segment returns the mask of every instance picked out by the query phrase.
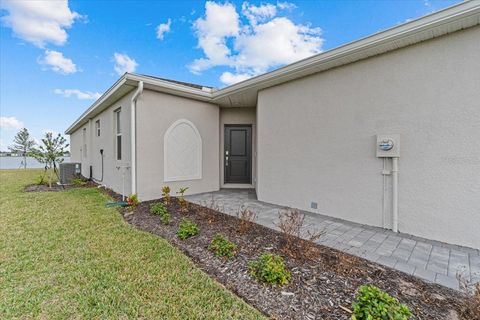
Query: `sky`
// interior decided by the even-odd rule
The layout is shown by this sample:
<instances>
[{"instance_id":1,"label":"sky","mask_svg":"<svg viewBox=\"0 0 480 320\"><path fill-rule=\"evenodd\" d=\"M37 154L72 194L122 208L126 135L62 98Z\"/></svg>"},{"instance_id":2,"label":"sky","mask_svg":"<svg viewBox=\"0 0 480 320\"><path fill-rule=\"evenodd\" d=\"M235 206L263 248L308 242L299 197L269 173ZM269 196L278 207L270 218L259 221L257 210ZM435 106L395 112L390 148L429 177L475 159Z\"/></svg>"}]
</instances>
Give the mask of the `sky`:
<instances>
[{"instance_id":1,"label":"sky","mask_svg":"<svg viewBox=\"0 0 480 320\"><path fill-rule=\"evenodd\" d=\"M454 0L340 1L187 1L43 0L0 0L0 150L8 150L16 133L25 126L38 142L46 132L61 133L126 71L217 87L224 87L307 57L336 47L458 3Z\"/></svg>"}]
</instances>

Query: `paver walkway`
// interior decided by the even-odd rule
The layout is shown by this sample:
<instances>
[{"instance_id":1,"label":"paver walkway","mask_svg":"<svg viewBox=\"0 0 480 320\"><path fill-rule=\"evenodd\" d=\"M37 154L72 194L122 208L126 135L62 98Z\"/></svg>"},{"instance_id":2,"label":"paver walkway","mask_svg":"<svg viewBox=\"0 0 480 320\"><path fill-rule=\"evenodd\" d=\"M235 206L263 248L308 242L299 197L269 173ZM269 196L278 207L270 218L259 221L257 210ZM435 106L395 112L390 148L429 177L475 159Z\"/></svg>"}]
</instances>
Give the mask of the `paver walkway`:
<instances>
[{"instance_id":1,"label":"paver walkway","mask_svg":"<svg viewBox=\"0 0 480 320\"><path fill-rule=\"evenodd\" d=\"M322 230L326 233L316 242L381 264L435 283L459 290L459 283L456 277L458 271L470 283L480 282L480 250L453 245L400 233L396 233L382 228L363 225L310 212L302 212L306 215L304 223L314 230ZM187 196L187 200L200 205L209 206L214 202L225 214L236 215L239 209L243 206L258 213L256 222L272 229L279 229L275 224L278 220L279 210L285 208L279 206L258 201L254 190L223 189L216 192Z\"/></svg>"}]
</instances>

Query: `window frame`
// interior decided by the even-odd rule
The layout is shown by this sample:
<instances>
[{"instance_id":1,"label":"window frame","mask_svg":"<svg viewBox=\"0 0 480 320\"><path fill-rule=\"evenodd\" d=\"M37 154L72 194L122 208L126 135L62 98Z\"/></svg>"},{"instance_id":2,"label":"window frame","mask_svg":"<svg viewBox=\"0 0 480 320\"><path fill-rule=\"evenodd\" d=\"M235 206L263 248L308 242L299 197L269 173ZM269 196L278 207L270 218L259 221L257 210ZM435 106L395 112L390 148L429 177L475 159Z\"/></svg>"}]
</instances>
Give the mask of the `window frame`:
<instances>
[{"instance_id":1,"label":"window frame","mask_svg":"<svg viewBox=\"0 0 480 320\"><path fill-rule=\"evenodd\" d=\"M82 131L82 138L83 146L82 144L83 152L83 158L85 158L86 159L88 155L87 150L87 129L85 126Z\"/></svg>"},{"instance_id":2,"label":"window frame","mask_svg":"<svg viewBox=\"0 0 480 320\"><path fill-rule=\"evenodd\" d=\"M115 127L114 125L115 141L115 152L116 156L115 156L117 161L121 161L122 159L122 139L123 141L122 134L121 111L121 108L117 108L119 109L114 110L114 119Z\"/></svg>"},{"instance_id":3,"label":"window frame","mask_svg":"<svg viewBox=\"0 0 480 320\"><path fill-rule=\"evenodd\" d=\"M101 136L101 126L100 119L97 119L95 122L95 128L96 136L99 137Z\"/></svg>"}]
</instances>

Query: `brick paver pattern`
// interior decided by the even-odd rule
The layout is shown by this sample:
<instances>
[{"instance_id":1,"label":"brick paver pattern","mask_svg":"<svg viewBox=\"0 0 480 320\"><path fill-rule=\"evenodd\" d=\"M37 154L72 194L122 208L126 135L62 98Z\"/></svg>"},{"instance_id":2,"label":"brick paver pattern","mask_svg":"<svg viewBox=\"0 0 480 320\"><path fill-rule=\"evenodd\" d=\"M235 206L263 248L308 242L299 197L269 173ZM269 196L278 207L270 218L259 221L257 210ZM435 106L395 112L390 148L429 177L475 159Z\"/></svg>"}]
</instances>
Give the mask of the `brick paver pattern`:
<instances>
[{"instance_id":1,"label":"brick paver pattern","mask_svg":"<svg viewBox=\"0 0 480 320\"><path fill-rule=\"evenodd\" d=\"M305 220L306 230L310 229L325 232L316 242L378 263L415 276L429 282L433 282L448 287L459 290L459 282L456 274L461 274L463 279L472 284L480 281L480 250L448 244L401 233L395 233L391 230L359 224L310 212L302 212L306 215ZM286 208L258 201L254 190L248 189L223 189L219 191L187 196L188 201L206 206L211 206L213 202L222 212L235 216L241 207L247 208L258 213L256 222L270 228L278 230L277 224L280 211Z\"/></svg>"}]
</instances>

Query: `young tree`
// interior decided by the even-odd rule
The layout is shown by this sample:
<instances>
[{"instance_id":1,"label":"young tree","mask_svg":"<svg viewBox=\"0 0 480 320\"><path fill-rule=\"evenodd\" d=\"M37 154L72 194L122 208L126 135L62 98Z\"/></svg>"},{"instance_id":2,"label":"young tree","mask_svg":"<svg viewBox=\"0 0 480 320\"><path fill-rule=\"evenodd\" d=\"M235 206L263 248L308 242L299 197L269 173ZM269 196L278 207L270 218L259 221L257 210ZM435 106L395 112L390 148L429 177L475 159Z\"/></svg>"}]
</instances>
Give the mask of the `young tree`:
<instances>
[{"instance_id":1,"label":"young tree","mask_svg":"<svg viewBox=\"0 0 480 320\"><path fill-rule=\"evenodd\" d=\"M48 170L48 182L50 189L52 184L53 174L57 174L58 177L57 164L63 163L63 157L66 151L66 149L69 145L64 137L60 133L54 138L52 132L47 132L42 140L42 144L37 148L33 149L32 156L36 158L39 162L45 164L45 174Z\"/></svg>"},{"instance_id":2,"label":"young tree","mask_svg":"<svg viewBox=\"0 0 480 320\"><path fill-rule=\"evenodd\" d=\"M35 145L34 141L31 137L27 129L23 128L18 132L14 138L13 143L13 145L9 147L10 151L22 154L23 158L23 164L25 170L27 166L27 157L32 150Z\"/></svg>"}]
</instances>

